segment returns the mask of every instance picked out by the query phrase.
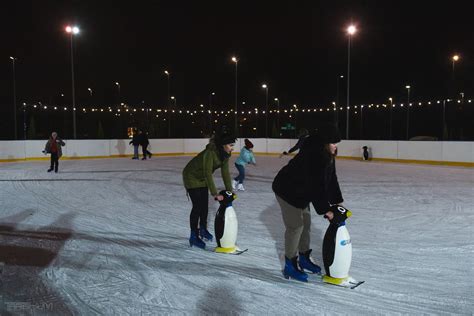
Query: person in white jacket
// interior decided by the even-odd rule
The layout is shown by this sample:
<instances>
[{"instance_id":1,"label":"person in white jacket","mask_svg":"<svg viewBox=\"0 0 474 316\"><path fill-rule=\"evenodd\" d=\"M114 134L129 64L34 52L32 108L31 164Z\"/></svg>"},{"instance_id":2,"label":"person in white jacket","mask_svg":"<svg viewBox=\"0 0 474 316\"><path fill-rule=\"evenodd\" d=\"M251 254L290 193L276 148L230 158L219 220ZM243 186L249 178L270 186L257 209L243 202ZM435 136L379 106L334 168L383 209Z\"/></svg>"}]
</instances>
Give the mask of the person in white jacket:
<instances>
[{"instance_id":1,"label":"person in white jacket","mask_svg":"<svg viewBox=\"0 0 474 316\"><path fill-rule=\"evenodd\" d=\"M245 189L243 185L243 182L245 178L245 165L250 163L255 165L256 161L253 153L253 149L254 145L250 140L246 139L244 140L245 146L241 149L240 154L235 163L235 165L239 173L237 177L235 177L232 183L232 188L240 191L244 191Z\"/></svg>"}]
</instances>

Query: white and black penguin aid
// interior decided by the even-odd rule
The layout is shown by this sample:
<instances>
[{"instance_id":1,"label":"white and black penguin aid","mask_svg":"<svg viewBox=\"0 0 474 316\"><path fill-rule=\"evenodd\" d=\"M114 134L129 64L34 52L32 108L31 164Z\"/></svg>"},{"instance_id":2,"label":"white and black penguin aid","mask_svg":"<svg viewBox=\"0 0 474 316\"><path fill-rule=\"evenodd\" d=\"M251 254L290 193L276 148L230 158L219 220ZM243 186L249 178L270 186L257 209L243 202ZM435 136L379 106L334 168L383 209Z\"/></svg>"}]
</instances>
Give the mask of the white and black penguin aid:
<instances>
[{"instance_id":1,"label":"white and black penguin aid","mask_svg":"<svg viewBox=\"0 0 474 316\"><path fill-rule=\"evenodd\" d=\"M348 275L351 264L352 256L352 245L350 236L345 223L346 219L352 215L351 211L339 205L333 205L329 210L333 212L334 216L325 234L323 244L323 261L326 273L323 277L323 282L344 287L354 288L365 282L363 281L357 281Z\"/></svg>"},{"instance_id":2,"label":"white and black penguin aid","mask_svg":"<svg viewBox=\"0 0 474 316\"><path fill-rule=\"evenodd\" d=\"M238 229L238 223L236 213L231 203L236 199L236 195L229 191L224 190L218 193L224 197L223 201L219 201L220 205L216 214L214 226L215 230L215 237L217 242L217 246L214 251L218 253L235 254L241 254L249 249L242 250L237 247L236 244Z\"/></svg>"}]
</instances>

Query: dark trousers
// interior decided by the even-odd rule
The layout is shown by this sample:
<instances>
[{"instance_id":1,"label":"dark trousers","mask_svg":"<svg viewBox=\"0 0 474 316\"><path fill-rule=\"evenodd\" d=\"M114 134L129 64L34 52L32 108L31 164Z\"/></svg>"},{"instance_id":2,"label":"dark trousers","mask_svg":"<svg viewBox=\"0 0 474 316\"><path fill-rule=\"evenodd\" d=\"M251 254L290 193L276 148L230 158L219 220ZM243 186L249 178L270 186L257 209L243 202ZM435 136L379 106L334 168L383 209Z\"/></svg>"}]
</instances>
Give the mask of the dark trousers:
<instances>
[{"instance_id":1,"label":"dark trousers","mask_svg":"<svg viewBox=\"0 0 474 316\"><path fill-rule=\"evenodd\" d=\"M235 163L235 165L239 172L239 175L235 178L233 179L239 183L243 183L243 182L245 178L245 167L239 164Z\"/></svg>"},{"instance_id":2,"label":"dark trousers","mask_svg":"<svg viewBox=\"0 0 474 316\"><path fill-rule=\"evenodd\" d=\"M54 169L56 173L58 170L58 159L59 161L58 153L51 153L51 160L50 158L51 163L50 168L52 170Z\"/></svg>"},{"instance_id":3,"label":"dark trousers","mask_svg":"<svg viewBox=\"0 0 474 316\"><path fill-rule=\"evenodd\" d=\"M148 156L146 155L151 156L151 154L147 149L148 145L142 145L142 148L143 158L145 158Z\"/></svg>"},{"instance_id":4,"label":"dark trousers","mask_svg":"<svg viewBox=\"0 0 474 316\"><path fill-rule=\"evenodd\" d=\"M208 203L209 195L207 187L200 188L188 189L188 193L191 199L192 203L192 208L190 216L190 227L191 231L198 233L198 223L200 228L207 228L208 207Z\"/></svg>"}]
</instances>

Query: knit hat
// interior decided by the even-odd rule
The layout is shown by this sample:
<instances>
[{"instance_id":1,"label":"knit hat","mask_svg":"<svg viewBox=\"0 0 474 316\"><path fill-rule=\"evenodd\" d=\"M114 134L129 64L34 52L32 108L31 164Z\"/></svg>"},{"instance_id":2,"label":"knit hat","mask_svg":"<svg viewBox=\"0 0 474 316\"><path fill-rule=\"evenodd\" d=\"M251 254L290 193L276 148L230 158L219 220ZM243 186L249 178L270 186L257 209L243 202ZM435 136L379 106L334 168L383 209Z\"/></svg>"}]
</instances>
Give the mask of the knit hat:
<instances>
[{"instance_id":1,"label":"knit hat","mask_svg":"<svg viewBox=\"0 0 474 316\"><path fill-rule=\"evenodd\" d=\"M249 139L245 139L244 141L245 147L247 147L249 149L253 148L254 146L253 144Z\"/></svg>"},{"instance_id":2,"label":"knit hat","mask_svg":"<svg viewBox=\"0 0 474 316\"><path fill-rule=\"evenodd\" d=\"M232 134L226 133L221 134L223 135L216 136L215 141L217 145L223 145L235 143L235 138Z\"/></svg>"},{"instance_id":3,"label":"knit hat","mask_svg":"<svg viewBox=\"0 0 474 316\"><path fill-rule=\"evenodd\" d=\"M323 144L333 144L338 143L341 141L341 137L339 131L337 127L331 124L324 124L326 125L322 125L316 130L316 135Z\"/></svg>"}]
</instances>

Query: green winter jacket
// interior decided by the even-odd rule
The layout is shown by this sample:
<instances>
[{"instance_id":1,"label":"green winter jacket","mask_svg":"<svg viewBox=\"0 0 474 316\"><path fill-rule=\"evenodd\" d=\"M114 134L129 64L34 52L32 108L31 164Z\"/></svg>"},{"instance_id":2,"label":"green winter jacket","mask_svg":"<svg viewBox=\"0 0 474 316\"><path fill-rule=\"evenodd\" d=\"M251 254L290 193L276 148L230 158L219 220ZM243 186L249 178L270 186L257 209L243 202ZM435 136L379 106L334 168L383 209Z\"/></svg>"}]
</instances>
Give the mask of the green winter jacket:
<instances>
[{"instance_id":1,"label":"green winter jacket","mask_svg":"<svg viewBox=\"0 0 474 316\"><path fill-rule=\"evenodd\" d=\"M214 143L209 143L206 147L206 149L201 152L188 163L183 171L183 180L185 188L188 189L208 187L211 194L215 196L218 193L212 175L216 169L221 168L221 172L226 190L232 191L231 181L228 162L229 158L224 159L224 161L220 161L218 150Z\"/></svg>"}]
</instances>

